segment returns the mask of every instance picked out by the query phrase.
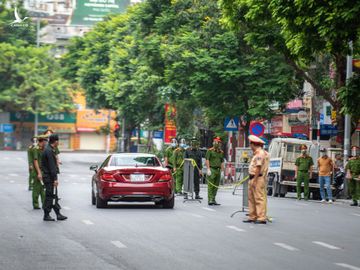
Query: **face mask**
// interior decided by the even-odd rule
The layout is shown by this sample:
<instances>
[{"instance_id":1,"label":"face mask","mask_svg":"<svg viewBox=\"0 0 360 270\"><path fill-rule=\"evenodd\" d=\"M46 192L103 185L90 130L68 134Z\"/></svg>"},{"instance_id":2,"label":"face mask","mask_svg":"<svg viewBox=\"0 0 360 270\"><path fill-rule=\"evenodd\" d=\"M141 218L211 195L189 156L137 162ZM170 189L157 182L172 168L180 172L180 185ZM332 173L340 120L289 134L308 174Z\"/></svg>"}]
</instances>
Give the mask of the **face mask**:
<instances>
[{"instance_id":1,"label":"face mask","mask_svg":"<svg viewBox=\"0 0 360 270\"><path fill-rule=\"evenodd\" d=\"M306 150L302 150L301 152L303 155L307 154L307 151Z\"/></svg>"},{"instance_id":2,"label":"face mask","mask_svg":"<svg viewBox=\"0 0 360 270\"><path fill-rule=\"evenodd\" d=\"M176 147L178 145L176 143L172 143L171 145L172 147Z\"/></svg>"},{"instance_id":3,"label":"face mask","mask_svg":"<svg viewBox=\"0 0 360 270\"><path fill-rule=\"evenodd\" d=\"M186 146L186 144L181 143L180 146L181 148L185 148Z\"/></svg>"},{"instance_id":4,"label":"face mask","mask_svg":"<svg viewBox=\"0 0 360 270\"><path fill-rule=\"evenodd\" d=\"M220 144L216 142L213 144L213 145L215 149L219 149L220 148Z\"/></svg>"}]
</instances>

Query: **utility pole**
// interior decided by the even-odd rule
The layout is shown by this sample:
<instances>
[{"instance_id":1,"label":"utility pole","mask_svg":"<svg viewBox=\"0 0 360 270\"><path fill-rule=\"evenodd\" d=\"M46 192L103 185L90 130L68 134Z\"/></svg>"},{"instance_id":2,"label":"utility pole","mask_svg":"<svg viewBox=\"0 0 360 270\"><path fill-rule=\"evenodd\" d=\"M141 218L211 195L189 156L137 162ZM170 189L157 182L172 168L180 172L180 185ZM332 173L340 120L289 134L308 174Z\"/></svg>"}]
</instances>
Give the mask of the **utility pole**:
<instances>
[{"instance_id":1,"label":"utility pole","mask_svg":"<svg viewBox=\"0 0 360 270\"><path fill-rule=\"evenodd\" d=\"M35 114L34 131L34 136L38 136L38 101L36 98L35 103ZM40 19L41 18L37 17L36 22L36 40L37 48L41 47L40 46Z\"/></svg>"},{"instance_id":2,"label":"utility pole","mask_svg":"<svg viewBox=\"0 0 360 270\"><path fill-rule=\"evenodd\" d=\"M123 116L122 123L122 127L121 125L122 130L121 137L121 150L119 151L124 152L125 152L125 122L126 124L125 120L125 116Z\"/></svg>"},{"instance_id":3,"label":"utility pole","mask_svg":"<svg viewBox=\"0 0 360 270\"><path fill-rule=\"evenodd\" d=\"M349 157L350 151L351 123L351 116L348 114L346 114L345 117L344 137L344 166L346 165L348 157ZM348 84L350 79L352 76L352 57L353 45L351 40L349 43L350 53L351 54L347 56L347 60L346 77L346 84Z\"/></svg>"}]
</instances>

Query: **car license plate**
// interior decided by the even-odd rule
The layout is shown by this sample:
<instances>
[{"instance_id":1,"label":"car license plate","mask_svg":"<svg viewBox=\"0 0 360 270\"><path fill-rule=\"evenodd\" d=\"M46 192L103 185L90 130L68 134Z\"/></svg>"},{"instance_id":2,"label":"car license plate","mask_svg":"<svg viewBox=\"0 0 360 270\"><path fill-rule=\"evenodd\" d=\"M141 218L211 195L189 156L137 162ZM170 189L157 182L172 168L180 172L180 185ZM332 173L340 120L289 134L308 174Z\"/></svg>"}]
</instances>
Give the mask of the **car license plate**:
<instances>
[{"instance_id":1,"label":"car license plate","mask_svg":"<svg viewBox=\"0 0 360 270\"><path fill-rule=\"evenodd\" d=\"M130 178L131 182L144 182L145 180L145 175L143 174L131 174Z\"/></svg>"}]
</instances>

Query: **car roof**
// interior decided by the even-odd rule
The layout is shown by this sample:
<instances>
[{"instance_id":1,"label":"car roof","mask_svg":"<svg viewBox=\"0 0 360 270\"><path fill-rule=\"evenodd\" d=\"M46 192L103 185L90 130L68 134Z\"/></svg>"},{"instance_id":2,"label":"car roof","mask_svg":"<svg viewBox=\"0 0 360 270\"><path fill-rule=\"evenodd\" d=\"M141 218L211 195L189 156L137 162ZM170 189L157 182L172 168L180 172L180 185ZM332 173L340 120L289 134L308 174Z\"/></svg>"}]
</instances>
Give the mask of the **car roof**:
<instances>
[{"instance_id":1,"label":"car roof","mask_svg":"<svg viewBox=\"0 0 360 270\"><path fill-rule=\"evenodd\" d=\"M110 156L115 157L139 157L137 156L146 157L156 157L156 155L147 153L115 153Z\"/></svg>"},{"instance_id":2,"label":"car roof","mask_svg":"<svg viewBox=\"0 0 360 270\"><path fill-rule=\"evenodd\" d=\"M274 142L280 142L296 144L304 144L308 145L313 144L313 142L308 140L297 139L293 138L274 138L273 137L272 142L276 143Z\"/></svg>"}]
</instances>

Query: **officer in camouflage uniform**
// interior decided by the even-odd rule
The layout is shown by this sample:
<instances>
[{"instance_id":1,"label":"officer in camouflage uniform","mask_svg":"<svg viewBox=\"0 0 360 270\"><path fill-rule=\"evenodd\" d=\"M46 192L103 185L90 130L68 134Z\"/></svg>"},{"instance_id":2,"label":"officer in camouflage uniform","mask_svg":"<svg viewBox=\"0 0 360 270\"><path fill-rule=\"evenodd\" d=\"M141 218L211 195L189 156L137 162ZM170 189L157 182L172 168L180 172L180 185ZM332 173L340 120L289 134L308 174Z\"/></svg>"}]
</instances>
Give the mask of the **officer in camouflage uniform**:
<instances>
[{"instance_id":1,"label":"officer in camouflage uniform","mask_svg":"<svg viewBox=\"0 0 360 270\"><path fill-rule=\"evenodd\" d=\"M28 185L28 190L32 190L34 181L35 177L36 179L36 174L35 169L33 166L34 155L34 151L36 140L35 136L34 138L33 136L31 139L32 144L28 147L27 153L28 161L29 174Z\"/></svg>"},{"instance_id":2,"label":"officer in camouflage uniform","mask_svg":"<svg viewBox=\"0 0 360 270\"><path fill-rule=\"evenodd\" d=\"M304 183L304 199L308 201L310 193L309 188L309 181L312 177L312 173L314 162L313 164L313 160L307 153L307 147L304 143L300 148L301 152L301 156L296 159L295 164L296 168L295 171L296 185L297 195L297 199L300 200L301 198L301 185L303 181Z\"/></svg>"},{"instance_id":3,"label":"officer in camouflage uniform","mask_svg":"<svg viewBox=\"0 0 360 270\"><path fill-rule=\"evenodd\" d=\"M200 150L199 149L199 143L198 141L195 137L191 139L191 147L187 149L186 149L184 158L189 159L193 159L195 162L197 167L194 168L194 185L195 199L204 199L199 195L200 189L200 176L202 176L202 154Z\"/></svg>"},{"instance_id":4,"label":"officer in camouflage uniform","mask_svg":"<svg viewBox=\"0 0 360 270\"><path fill-rule=\"evenodd\" d=\"M352 152L353 157L349 160L345 168L347 172L349 172L351 176L349 180L349 189L353 202L350 206L358 206L358 200L360 200L360 158L359 156L357 147L353 147L352 150L353 154Z\"/></svg>"},{"instance_id":5,"label":"officer in camouflage uniform","mask_svg":"<svg viewBox=\"0 0 360 270\"><path fill-rule=\"evenodd\" d=\"M206 154L207 175L208 189L208 205L221 205L215 200L219 184L220 184L221 173L224 169L224 153L221 149L221 139L217 136L213 141L213 147L209 149Z\"/></svg>"},{"instance_id":6,"label":"officer in camouflage uniform","mask_svg":"<svg viewBox=\"0 0 360 270\"><path fill-rule=\"evenodd\" d=\"M178 146L178 143L176 139L174 137L171 141L171 145L165 150L165 166L170 167L172 170L173 166L173 154L175 150Z\"/></svg>"},{"instance_id":7,"label":"officer in camouflage uniform","mask_svg":"<svg viewBox=\"0 0 360 270\"><path fill-rule=\"evenodd\" d=\"M183 171L184 155L186 146L186 142L185 139L181 139L179 147L174 150L173 157L172 156L173 164L173 170L175 174L176 185L175 192L178 195L183 195L182 191L183 181Z\"/></svg>"},{"instance_id":8,"label":"officer in camouflage uniform","mask_svg":"<svg viewBox=\"0 0 360 270\"><path fill-rule=\"evenodd\" d=\"M34 148L34 160L33 165L35 173L35 177L34 181L32 194L33 204L33 208L36 209L40 209L39 204L39 195L43 206L45 197L45 193L41 168L42 153L43 153L45 146L47 142L47 136L41 135L37 137L38 141L38 145Z\"/></svg>"}]
</instances>

